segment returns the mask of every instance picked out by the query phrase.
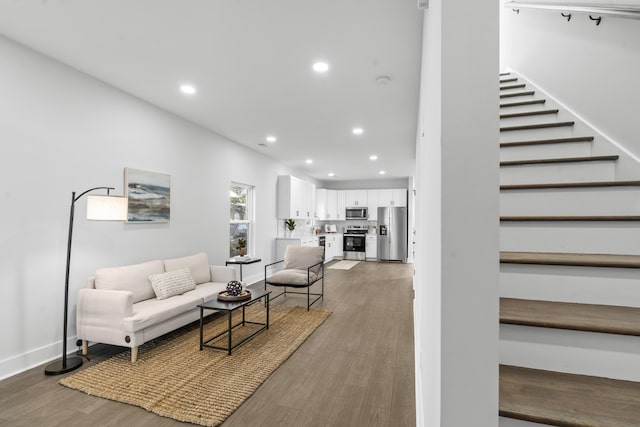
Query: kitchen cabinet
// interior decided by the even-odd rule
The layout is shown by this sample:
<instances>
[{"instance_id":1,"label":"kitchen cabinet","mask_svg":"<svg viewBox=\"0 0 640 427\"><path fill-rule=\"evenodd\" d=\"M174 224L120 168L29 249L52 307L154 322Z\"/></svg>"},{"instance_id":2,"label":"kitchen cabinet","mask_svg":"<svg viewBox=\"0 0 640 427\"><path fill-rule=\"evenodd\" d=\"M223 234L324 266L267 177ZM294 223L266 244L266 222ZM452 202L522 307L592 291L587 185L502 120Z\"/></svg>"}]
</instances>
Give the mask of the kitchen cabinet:
<instances>
[{"instance_id":1,"label":"kitchen cabinet","mask_svg":"<svg viewBox=\"0 0 640 427\"><path fill-rule=\"evenodd\" d=\"M336 193L337 203L336 218L334 219L341 220L345 220L346 200L346 195L344 190L337 190Z\"/></svg>"},{"instance_id":2,"label":"kitchen cabinet","mask_svg":"<svg viewBox=\"0 0 640 427\"><path fill-rule=\"evenodd\" d=\"M346 204L347 207L367 207L367 190L344 190L345 194Z\"/></svg>"},{"instance_id":3,"label":"kitchen cabinet","mask_svg":"<svg viewBox=\"0 0 640 427\"><path fill-rule=\"evenodd\" d=\"M378 206L386 206L407 207L407 189L380 189L378 195Z\"/></svg>"},{"instance_id":4,"label":"kitchen cabinet","mask_svg":"<svg viewBox=\"0 0 640 427\"><path fill-rule=\"evenodd\" d=\"M338 190L322 189L318 189L316 192L316 219L323 220L339 220L344 217L344 213L339 216L338 207Z\"/></svg>"},{"instance_id":5,"label":"kitchen cabinet","mask_svg":"<svg viewBox=\"0 0 640 427\"><path fill-rule=\"evenodd\" d=\"M369 189L367 192L368 221L377 221L377 209L379 205L379 191L381 190L375 189Z\"/></svg>"},{"instance_id":6,"label":"kitchen cabinet","mask_svg":"<svg viewBox=\"0 0 640 427\"><path fill-rule=\"evenodd\" d=\"M377 259L377 235L375 234L368 234L367 236L366 234L365 247L365 253L366 259Z\"/></svg>"},{"instance_id":7,"label":"kitchen cabinet","mask_svg":"<svg viewBox=\"0 0 640 427\"><path fill-rule=\"evenodd\" d=\"M338 209L338 190L327 190L327 220L338 220L344 217L344 212L340 216Z\"/></svg>"},{"instance_id":8,"label":"kitchen cabinet","mask_svg":"<svg viewBox=\"0 0 640 427\"><path fill-rule=\"evenodd\" d=\"M339 258L342 259L343 255L343 233L333 233L331 234L325 234L325 262L331 261L335 258Z\"/></svg>"},{"instance_id":9,"label":"kitchen cabinet","mask_svg":"<svg viewBox=\"0 0 640 427\"><path fill-rule=\"evenodd\" d=\"M315 185L290 175L278 176L277 187L277 218L282 219L292 218L295 219L312 219L315 215Z\"/></svg>"},{"instance_id":10,"label":"kitchen cabinet","mask_svg":"<svg viewBox=\"0 0 640 427\"><path fill-rule=\"evenodd\" d=\"M322 220L329 219L329 215L328 196L328 192L331 190L323 189L316 189L316 219Z\"/></svg>"}]
</instances>

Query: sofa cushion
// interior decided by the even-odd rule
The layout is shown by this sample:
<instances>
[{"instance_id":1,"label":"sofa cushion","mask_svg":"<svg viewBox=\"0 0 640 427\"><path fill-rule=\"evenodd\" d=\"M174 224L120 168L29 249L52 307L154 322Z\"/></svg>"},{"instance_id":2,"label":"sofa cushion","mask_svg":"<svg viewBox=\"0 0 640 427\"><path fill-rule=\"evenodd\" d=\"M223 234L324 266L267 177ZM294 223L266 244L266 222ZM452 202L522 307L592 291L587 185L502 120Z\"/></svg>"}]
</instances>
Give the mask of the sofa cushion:
<instances>
[{"instance_id":1,"label":"sofa cushion","mask_svg":"<svg viewBox=\"0 0 640 427\"><path fill-rule=\"evenodd\" d=\"M288 245L285 251L283 268L286 270L293 269L305 270L314 265L323 262L324 247L318 246L315 247L311 246L300 246ZM314 273L319 274L321 263L312 269Z\"/></svg>"},{"instance_id":2,"label":"sofa cushion","mask_svg":"<svg viewBox=\"0 0 640 427\"><path fill-rule=\"evenodd\" d=\"M222 292L226 290L227 283L210 282L197 285L195 289L187 292L183 295L201 298L205 301L216 299L219 292Z\"/></svg>"},{"instance_id":3,"label":"sofa cushion","mask_svg":"<svg viewBox=\"0 0 640 427\"><path fill-rule=\"evenodd\" d=\"M95 274L95 288L106 290L118 290L131 291L133 295L133 303L156 297L148 277L151 275L164 272L164 265L161 260L157 260L139 264L119 267L103 268L98 269Z\"/></svg>"},{"instance_id":4,"label":"sofa cushion","mask_svg":"<svg viewBox=\"0 0 640 427\"><path fill-rule=\"evenodd\" d=\"M154 298L139 302L133 305L133 315L123 319L122 328L127 332L135 332L140 331L148 327L153 326L194 309L197 309L197 305L203 302L199 296L184 294L161 300Z\"/></svg>"},{"instance_id":5,"label":"sofa cushion","mask_svg":"<svg viewBox=\"0 0 640 427\"><path fill-rule=\"evenodd\" d=\"M195 255L184 257L164 260L164 266L166 272L177 270L185 267L189 267L192 276L196 284L206 283L211 281L211 274L207 253L200 253Z\"/></svg>"},{"instance_id":6,"label":"sofa cushion","mask_svg":"<svg viewBox=\"0 0 640 427\"><path fill-rule=\"evenodd\" d=\"M176 295L180 295L188 291L195 289L196 285L191 275L189 268L185 267L180 269L163 273L151 275L149 278L156 296L159 299L165 299Z\"/></svg>"},{"instance_id":7,"label":"sofa cushion","mask_svg":"<svg viewBox=\"0 0 640 427\"><path fill-rule=\"evenodd\" d=\"M313 272L309 272L309 277L306 269L303 270L299 269L288 269L286 270L282 270L274 274L267 279L267 282L271 284L289 285L296 286L305 286L309 283L312 283L318 279L318 275Z\"/></svg>"}]
</instances>

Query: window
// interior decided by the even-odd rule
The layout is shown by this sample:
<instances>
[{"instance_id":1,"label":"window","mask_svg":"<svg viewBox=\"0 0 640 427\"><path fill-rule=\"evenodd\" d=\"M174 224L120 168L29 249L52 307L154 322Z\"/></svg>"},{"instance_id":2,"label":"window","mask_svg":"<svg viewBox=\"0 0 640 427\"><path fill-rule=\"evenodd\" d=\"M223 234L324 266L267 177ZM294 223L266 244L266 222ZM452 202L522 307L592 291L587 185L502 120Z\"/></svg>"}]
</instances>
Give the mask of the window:
<instances>
[{"instance_id":1,"label":"window","mask_svg":"<svg viewBox=\"0 0 640 427\"><path fill-rule=\"evenodd\" d=\"M252 238L253 232L253 199L254 187L248 185L236 183L231 183L229 196L230 206L230 230L229 257L239 256L241 252L239 245L241 239L246 242L245 254L250 254L250 250L253 246Z\"/></svg>"}]
</instances>

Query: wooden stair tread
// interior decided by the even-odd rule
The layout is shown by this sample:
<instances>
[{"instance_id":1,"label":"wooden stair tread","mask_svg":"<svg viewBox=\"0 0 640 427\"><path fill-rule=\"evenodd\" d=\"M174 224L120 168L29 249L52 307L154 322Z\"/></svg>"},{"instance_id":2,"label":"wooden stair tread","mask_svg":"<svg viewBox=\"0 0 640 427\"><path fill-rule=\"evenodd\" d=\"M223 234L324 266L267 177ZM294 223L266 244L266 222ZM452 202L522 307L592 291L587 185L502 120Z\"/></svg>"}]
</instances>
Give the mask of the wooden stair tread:
<instances>
[{"instance_id":1,"label":"wooden stair tread","mask_svg":"<svg viewBox=\"0 0 640 427\"><path fill-rule=\"evenodd\" d=\"M519 146L540 145L551 144L564 143L587 142L591 142L595 139L593 136L585 136L581 137L575 137L559 138L536 140L530 140L516 141L506 142L500 143L500 147L512 147Z\"/></svg>"},{"instance_id":2,"label":"wooden stair tread","mask_svg":"<svg viewBox=\"0 0 640 427\"><path fill-rule=\"evenodd\" d=\"M514 82L518 80L516 77L509 77L511 78L501 79L499 81L500 84L505 83Z\"/></svg>"},{"instance_id":3,"label":"wooden stair tread","mask_svg":"<svg viewBox=\"0 0 640 427\"><path fill-rule=\"evenodd\" d=\"M500 108L505 108L521 106L529 105L542 104L546 103L546 99L538 99L536 100L530 100L517 102L500 104Z\"/></svg>"},{"instance_id":4,"label":"wooden stair tread","mask_svg":"<svg viewBox=\"0 0 640 427\"><path fill-rule=\"evenodd\" d=\"M505 161L500 162L500 166L518 166L522 165L545 164L572 163L588 162L603 161L613 161L618 160L619 156L617 155L604 155L602 156L590 156L580 157L560 158L538 159L523 160Z\"/></svg>"},{"instance_id":5,"label":"wooden stair tread","mask_svg":"<svg viewBox=\"0 0 640 427\"><path fill-rule=\"evenodd\" d=\"M524 184L509 184L500 186L500 190L516 190L539 189L549 189L572 188L589 188L612 187L621 187L640 186L640 181L602 181L598 182L577 182L555 183Z\"/></svg>"},{"instance_id":6,"label":"wooden stair tread","mask_svg":"<svg viewBox=\"0 0 640 427\"><path fill-rule=\"evenodd\" d=\"M523 83L516 83L518 84L513 84L502 86L499 87L500 90L504 90L517 89L523 88L527 85Z\"/></svg>"},{"instance_id":7,"label":"wooden stair tread","mask_svg":"<svg viewBox=\"0 0 640 427\"><path fill-rule=\"evenodd\" d=\"M512 93L504 94L500 94L500 98L506 98L522 96L527 96L534 95L534 91L525 91L521 92Z\"/></svg>"},{"instance_id":8,"label":"wooden stair tread","mask_svg":"<svg viewBox=\"0 0 640 427\"><path fill-rule=\"evenodd\" d=\"M640 221L640 216L630 215L587 215L583 216L571 215L522 215L518 216L501 216L500 221Z\"/></svg>"},{"instance_id":9,"label":"wooden stair tread","mask_svg":"<svg viewBox=\"0 0 640 427\"><path fill-rule=\"evenodd\" d=\"M640 418L640 383L589 376L549 371L505 365L501 365L499 371L499 412L501 416L545 424L575 427L638 427Z\"/></svg>"},{"instance_id":10,"label":"wooden stair tread","mask_svg":"<svg viewBox=\"0 0 640 427\"><path fill-rule=\"evenodd\" d=\"M506 76L512 74L509 72L503 72L498 74L500 75L498 76Z\"/></svg>"},{"instance_id":11,"label":"wooden stair tread","mask_svg":"<svg viewBox=\"0 0 640 427\"><path fill-rule=\"evenodd\" d=\"M573 303L534 300L507 298L500 298L500 323L538 327L584 331L625 335L640 336L640 308L619 306Z\"/></svg>"},{"instance_id":12,"label":"wooden stair tread","mask_svg":"<svg viewBox=\"0 0 640 427\"><path fill-rule=\"evenodd\" d=\"M576 123L573 121L565 121L563 122L554 122L534 124L520 125L514 126L500 127L500 132L515 131L524 130L541 129L548 128L563 127L572 126Z\"/></svg>"},{"instance_id":13,"label":"wooden stair tread","mask_svg":"<svg viewBox=\"0 0 640 427\"><path fill-rule=\"evenodd\" d=\"M522 117L542 115L556 114L560 111L557 109L551 109L547 110L543 110L523 112L517 113L506 114L502 114L498 117L501 119L504 119Z\"/></svg>"},{"instance_id":14,"label":"wooden stair tread","mask_svg":"<svg viewBox=\"0 0 640 427\"><path fill-rule=\"evenodd\" d=\"M559 265L568 266L623 268L640 268L640 255L606 254L574 253L538 252L528 252L500 251L500 263L509 264Z\"/></svg>"}]
</instances>

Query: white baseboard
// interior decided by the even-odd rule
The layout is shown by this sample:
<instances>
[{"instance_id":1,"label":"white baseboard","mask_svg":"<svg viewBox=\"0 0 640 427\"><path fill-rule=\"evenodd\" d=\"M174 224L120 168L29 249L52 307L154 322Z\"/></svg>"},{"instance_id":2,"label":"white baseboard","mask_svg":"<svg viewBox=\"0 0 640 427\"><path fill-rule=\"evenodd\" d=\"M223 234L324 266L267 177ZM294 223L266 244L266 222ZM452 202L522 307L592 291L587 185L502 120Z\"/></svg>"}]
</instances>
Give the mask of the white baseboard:
<instances>
[{"instance_id":1,"label":"white baseboard","mask_svg":"<svg viewBox=\"0 0 640 427\"><path fill-rule=\"evenodd\" d=\"M0 361L0 381L43 364L60 358L62 353L62 343L58 342L35 349L29 351ZM67 345L68 355L73 355L77 350L76 344L77 338L76 336L67 339Z\"/></svg>"}]
</instances>

